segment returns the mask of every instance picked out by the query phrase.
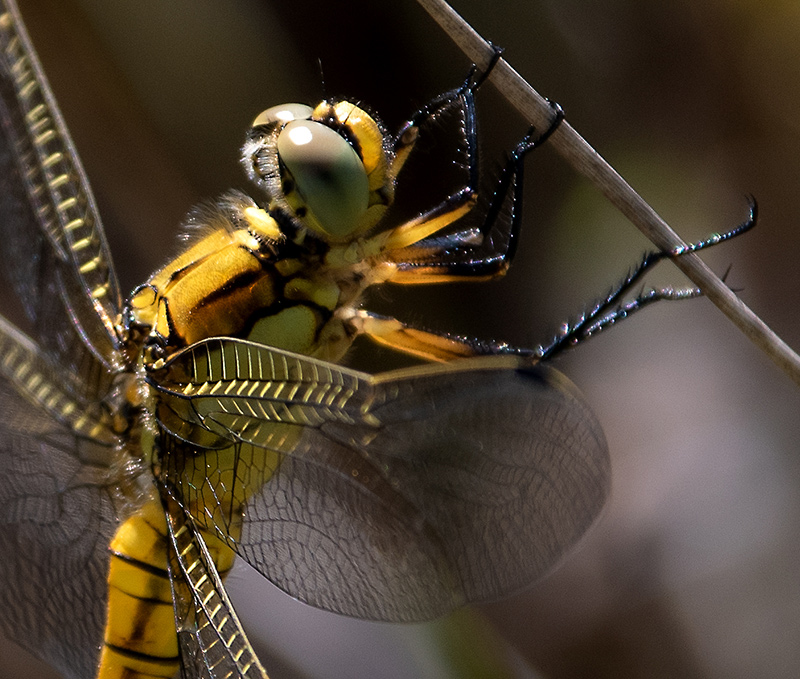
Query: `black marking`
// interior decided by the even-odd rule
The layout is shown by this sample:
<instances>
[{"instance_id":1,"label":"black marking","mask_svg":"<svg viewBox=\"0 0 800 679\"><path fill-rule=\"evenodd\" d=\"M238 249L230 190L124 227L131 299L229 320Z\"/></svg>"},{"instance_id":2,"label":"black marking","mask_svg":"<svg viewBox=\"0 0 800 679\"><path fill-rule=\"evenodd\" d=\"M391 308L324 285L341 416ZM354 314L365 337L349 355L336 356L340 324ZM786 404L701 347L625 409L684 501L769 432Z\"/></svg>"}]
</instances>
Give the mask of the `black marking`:
<instances>
[{"instance_id":1,"label":"black marking","mask_svg":"<svg viewBox=\"0 0 800 679\"><path fill-rule=\"evenodd\" d=\"M135 558L127 554L113 550L109 550L112 556L132 565L149 574L162 579L169 580L169 575L167 570L159 568Z\"/></svg>"},{"instance_id":2,"label":"black marking","mask_svg":"<svg viewBox=\"0 0 800 679\"><path fill-rule=\"evenodd\" d=\"M335 104L341 101L345 101L356 106L367 113L376 123L383 134L383 127L376 116L365 108L360 102L357 103L350 100L336 99L330 101L328 110L323 118L322 122L336 132L346 140L356 152L363 164L363 150L361 141L349 121L349 114L344 120L340 120L336 115L335 110Z\"/></svg>"},{"instance_id":3,"label":"black marking","mask_svg":"<svg viewBox=\"0 0 800 679\"><path fill-rule=\"evenodd\" d=\"M169 300L163 296L158 299L158 303L156 317L156 323L154 326L154 333L166 344L170 343L170 339L176 336L180 337L176 331L171 313L169 307ZM167 336L163 336L156 328L158 324L158 319L161 309L161 305L163 305L163 313L167 326Z\"/></svg>"},{"instance_id":4,"label":"black marking","mask_svg":"<svg viewBox=\"0 0 800 679\"><path fill-rule=\"evenodd\" d=\"M246 271L228 279L224 284L212 290L203 298L198 306L204 306L207 304L212 304L227 297L234 290L246 288L255 283L264 276L269 274L261 270L256 271ZM242 247L248 254L253 255L252 251L245 247Z\"/></svg>"},{"instance_id":5,"label":"black marking","mask_svg":"<svg viewBox=\"0 0 800 679\"><path fill-rule=\"evenodd\" d=\"M104 642L105 646L115 652L131 659L146 662L168 666L180 661L180 655L162 657L149 654L128 649L115 645Z\"/></svg>"}]
</instances>

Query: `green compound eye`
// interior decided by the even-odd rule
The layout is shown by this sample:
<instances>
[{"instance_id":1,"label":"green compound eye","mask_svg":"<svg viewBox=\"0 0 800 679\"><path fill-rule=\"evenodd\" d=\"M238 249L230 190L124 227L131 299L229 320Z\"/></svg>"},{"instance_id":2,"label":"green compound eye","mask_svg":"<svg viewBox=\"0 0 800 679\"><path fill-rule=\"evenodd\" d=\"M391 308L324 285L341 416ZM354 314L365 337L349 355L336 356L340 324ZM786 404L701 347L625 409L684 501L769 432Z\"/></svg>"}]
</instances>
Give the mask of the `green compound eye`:
<instances>
[{"instance_id":1,"label":"green compound eye","mask_svg":"<svg viewBox=\"0 0 800 679\"><path fill-rule=\"evenodd\" d=\"M309 119L313 113L313 109L307 105L294 103L290 103L271 107L260 113L254 120L251 127L254 127L276 123L287 123L294 120Z\"/></svg>"},{"instance_id":2,"label":"green compound eye","mask_svg":"<svg viewBox=\"0 0 800 679\"><path fill-rule=\"evenodd\" d=\"M285 126L278 137L277 148L280 159L293 178L298 192L326 235L338 240L346 237L358 228L360 220L368 207L369 193L369 183L362 161L352 146L339 134L322 123L308 120L294 120Z\"/></svg>"}]
</instances>

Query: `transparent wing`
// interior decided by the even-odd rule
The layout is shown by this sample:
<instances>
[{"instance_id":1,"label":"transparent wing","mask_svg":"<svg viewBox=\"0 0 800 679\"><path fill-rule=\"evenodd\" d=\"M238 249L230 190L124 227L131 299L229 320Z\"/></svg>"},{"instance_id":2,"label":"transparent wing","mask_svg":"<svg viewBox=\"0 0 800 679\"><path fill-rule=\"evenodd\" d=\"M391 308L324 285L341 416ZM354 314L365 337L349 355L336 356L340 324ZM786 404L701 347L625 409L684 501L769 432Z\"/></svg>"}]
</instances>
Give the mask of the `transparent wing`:
<instances>
[{"instance_id":1,"label":"transparent wing","mask_svg":"<svg viewBox=\"0 0 800 679\"><path fill-rule=\"evenodd\" d=\"M243 630L228 597L210 554L201 536L178 502L162 487L162 493L168 524L168 545L170 576L174 594L176 622L181 654L182 676L186 679L268 679Z\"/></svg>"},{"instance_id":2,"label":"transparent wing","mask_svg":"<svg viewBox=\"0 0 800 679\"><path fill-rule=\"evenodd\" d=\"M52 367L31 341L0 318L0 556L0 627L4 634L59 669L70 679L84 679L95 675L104 628L109 541L117 525L109 489L108 470L113 452L113 437L90 409L71 399L67 390L69 377L56 378ZM95 440L88 438L90 432L98 436Z\"/></svg>"},{"instance_id":3,"label":"transparent wing","mask_svg":"<svg viewBox=\"0 0 800 679\"><path fill-rule=\"evenodd\" d=\"M89 395L103 394L108 387L110 367L114 365L118 343L114 324L122 302L97 210L83 170L51 92L12 0L0 2L0 159L0 248L6 277L23 306L30 326L29 332L41 348L57 363L85 377L78 385Z\"/></svg>"},{"instance_id":4,"label":"transparent wing","mask_svg":"<svg viewBox=\"0 0 800 679\"><path fill-rule=\"evenodd\" d=\"M405 621L435 617L465 602L490 599L518 590L545 572L583 533L596 516L608 492L609 464L605 439L594 415L568 380L553 370L528 366L517 357L495 356L392 372L375 377L248 342L224 339L203 341L177 355L149 378L159 393L159 419L165 430L165 474L199 524L229 541L247 561L286 592L313 605L362 618Z\"/></svg>"}]
</instances>

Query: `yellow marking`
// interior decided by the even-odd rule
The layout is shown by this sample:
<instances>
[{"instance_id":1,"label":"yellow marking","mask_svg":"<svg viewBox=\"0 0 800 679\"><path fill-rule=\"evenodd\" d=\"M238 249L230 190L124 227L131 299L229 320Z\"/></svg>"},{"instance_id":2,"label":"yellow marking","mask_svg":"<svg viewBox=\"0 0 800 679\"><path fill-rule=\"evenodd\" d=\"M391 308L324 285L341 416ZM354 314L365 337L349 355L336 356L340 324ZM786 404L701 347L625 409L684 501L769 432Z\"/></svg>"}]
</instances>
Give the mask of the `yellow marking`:
<instances>
[{"instance_id":1,"label":"yellow marking","mask_svg":"<svg viewBox=\"0 0 800 679\"><path fill-rule=\"evenodd\" d=\"M459 340L445 337L408 327L396 319L378 318L365 314L360 314L354 321L360 319L359 330L373 340L381 344L427 360L446 362L454 359L474 356L475 352L470 346Z\"/></svg>"},{"instance_id":2,"label":"yellow marking","mask_svg":"<svg viewBox=\"0 0 800 679\"><path fill-rule=\"evenodd\" d=\"M93 240L90 236L76 241L72 244L71 249L76 253L88 247L93 244Z\"/></svg>"},{"instance_id":3,"label":"yellow marking","mask_svg":"<svg viewBox=\"0 0 800 679\"><path fill-rule=\"evenodd\" d=\"M69 175L63 173L52 179L49 183L50 188L54 190L58 189L67 184L70 180Z\"/></svg>"},{"instance_id":4,"label":"yellow marking","mask_svg":"<svg viewBox=\"0 0 800 679\"><path fill-rule=\"evenodd\" d=\"M284 259L275 263L275 268L281 276L288 277L293 275L302 269L304 265L300 260L294 259Z\"/></svg>"},{"instance_id":5,"label":"yellow marking","mask_svg":"<svg viewBox=\"0 0 800 679\"><path fill-rule=\"evenodd\" d=\"M260 208L254 206L250 206L244 209L243 213L249 225L255 232L272 240L279 240L283 236L277 223L267 212Z\"/></svg>"},{"instance_id":6,"label":"yellow marking","mask_svg":"<svg viewBox=\"0 0 800 679\"><path fill-rule=\"evenodd\" d=\"M155 575L155 571L144 571L137 562L130 561L115 554L112 554L108 576L109 584L129 595L140 598L160 601L172 604L172 595L170 583L167 573L165 571L162 577Z\"/></svg>"},{"instance_id":7,"label":"yellow marking","mask_svg":"<svg viewBox=\"0 0 800 679\"><path fill-rule=\"evenodd\" d=\"M43 160L42 165L44 168L48 168L62 161L64 157L62 153L57 151L51 154Z\"/></svg>"},{"instance_id":8,"label":"yellow marking","mask_svg":"<svg viewBox=\"0 0 800 679\"><path fill-rule=\"evenodd\" d=\"M342 100L336 103L333 108L337 119L348 127L359 141L363 164L368 175L372 173L377 169L385 171L386 158L383 148L383 140L384 136L374 119L362 109L350 102ZM371 184L370 189L377 188Z\"/></svg>"},{"instance_id":9,"label":"yellow marking","mask_svg":"<svg viewBox=\"0 0 800 679\"><path fill-rule=\"evenodd\" d=\"M191 344L203 338L216 335L235 335L240 332L254 310L271 306L276 300L275 279L264 270L258 258L250 251L238 245L245 238L251 238L242 230L235 239L226 234L223 242L213 234L198 245L222 246L211 252L204 248L195 253L202 256L198 261L188 263L179 273L175 269L167 282L161 272L150 281L158 290L158 311L154 318L157 332L176 343ZM154 317L152 310L144 309L137 312L137 319L144 321ZM244 282L232 287L237 278ZM143 301L137 298L137 309Z\"/></svg>"},{"instance_id":10,"label":"yellow marking","mask_svg":"<svg viewBox=\"0 0 800 679\"><path fill-rule=\"evenodd\" d=\"M445 274L433 267L427 270L424 268L416 268L412 270L404 271L394 268L391 274L386 278L393 283L400 285L414 285L437 284L464 281L466 276L454 274ZM469 282L479 282L486 281L501 277L507 273L508 265L504 263L498 270L489 274L481 276L473 275L468 276Z\"/></svg>"},{"instance_id":11,"label":"yellow marking","mask_svg":"<svg viewBox=\"0 0 800 679\"><path fill-rule=\"evenodd\" d=\"M453 210L429 219L423 215L390 231L384 245L387 250L394 250L409 246L443 229L472 210L478 196L473 196L469 201Z\"/></svg>"},{"instance_id":12,"label":"yellow marking","mask_svg":"<svg viewBox=\"0 0 800 679\"><path fill-rule=\"evenodd\" d=\"M303 305L299 305L285 309L278 313L258 320L248 335L247 339L267 345L300 353L310 353L314 347L316 335L321 320L317 312Z\"/></svg>"},{"instance_id":13,"label":"yellow marking","mask_svg":"<svg viewBox=\"0 0 800 679\"><path fill-rule=\"evenodd\" d=\"M47 108L44 104L40 103L33 107L25 116L30 122L34 122L39 116L44 116L47 112Z\"/></svg>"},{"instance_id":14,"label":"yellow marking","mask_svg":"<svg viewBox=\"0 0 800 679\"><path fill-rule=\"evenodd\" d=\"M163 659L175 659L178 654L178 644L177 635L167 633L171 628L174 632L175 623L173 606L171 596L169 602L152 601L130 595L110 585L108 593L108 614L105 643L118 648Z\"/></svg>"},{"instance_id":15,"label":"yellow marking","mask_svg":"<svg viewBox=\"0 0 800 679\"><path fill-rule=\"evenodd\" d=\"M157 299L157 292L151 286L144 286L133 295L130 301L130 306L136 312L137 318L140 314L140 311L148 308L154 305Z\"/></svg>"},{"instance_id":16,"label":"yellow marking","mask_svg":"<svg viewBox=\"0 0 800 679\"><path fill-rule=\"evenodd\" d=\"M174 677L179 667L178 659L168 660L147 659L132 657L107 646L102 650L100 668L96 679L169 679Z\"/></svg>"},{"instance_id":17,"label":"yellow marking","mask_svg":"<svg viewBox=\"0 0 800 679\"><path fill-rule=\"evenodd\" d=\"M36 137L34 140L34 145L41 146L53 140L56 135L54 129L50 128Z\"/></svg>"},{"instance_id":18,"label":"yellow marking","mask_svg":"<svg viewBox=\"0 0 800 679\"><path fill-rule=\"evenodd\" d=\"M102 285L95 288L91 291L91 296L97 300L101 299L107 295L109 289L107 283L106 285Z\"/></svg>"},{"instance_id":19,"label":"yellow marking","mask_svg":"<svg viewBox=\"0 0 800 679\"><path fill-rule=\"evenodd\" d=\"M65 231L69 232L79 228L82 228L85 224L85 220L82 218L75 218L67 223L64 227Z\"/></svg>"},{"instance_id":20,"label":"yellow marking","mask_svg":"<svg viewBox=\"0 0 800 679\"><path fill-rule=\"evenodd\" d=\"M175 537L176 539L181 537L184 533L188 532L188 528L186 525L182 525L175 533Z\"/></svg>"},{"instance_id":21,"label":"yellow marking","mask_svg":"<svg viewBox=\"0 0 800 679\"><path fill-rule=\"evenodd\" d=\"M158 298L157 303L158 312L154 324L154 329L158 335L165 338L169 338L171 334L171 319L169 315L169 310L167 304L167 300L163 298Z\"/></svg>"},{"instance_id":22,"label":"yellow marking","mask_svg":"<svg viewBox=\"0 0 800 679\"><path fill-rule=\"evenodd\" d=\"M235 243L234 235L225 228L221 226L209 235L199 241L172 261L151 279L150 285L161 291L168 292L171 286L187 272L210 257L212 257L218 252Z\"/></svg>"},{"instance_id":23,"label":"yellow marking","mask_svg":"<svg viewBox=\"0 0 800 679\"><path fill-rule=\"evenodd\" d=\"M102 260L100 256L98 256L87 261L79 267L79 272L83 274L91 272L97 269Z\"/></svg>"},{"instance_id":24,"label":"yellow marking","mask_svg":"<svg viewBox=\"0 0 800 679\"><path fill-rule=\"evenodd\" d=\"M84 428L88 419L85 413L77 418L73 426L79 430Z\"/></svg>"},{"instance_id":25,"label":"yellow marking","mask_svg":"<svg viewBox=\"0 0 800 679\"><path fill-rule=\"evenodd\" d=\"M311 301L319 306L332 310L338 305L340 296L340 290L337 284L332 281L325 282L321 281L317 282L298 277L289 281L284 288L284 295L287 299Z\"/></svg>"},{"instance_id":26,"label":"yellow marking","mask_svg":"<svg viewBox=\"0 0 800 679\"><path fill-rule=\"evenodd\" d=\"M20 99L26 100L32 98L39 91L37 83L30 78L29 67L26 59L19 59L14 64L13 69L16 84L20 86L19 93Z\"/></svg>"},{"instance_id":27,"label":"yellow marking","mask_svg":"<svg viewBox=\"0 0 800 679\"><path fill-rule=\"evenodd\" d=\"M37 133L39 130L49 128L52 126L52 121L50 117L43 117L43 118L34 122L30 127L30 131L33 133Z\"/></svg>"},{"instance_id":28,"label":"yellow marking","mask_svg":"<svg viewBox=\"0 0 800 679\"><path fill-rule=\"evenodd\" d=\"M97 679L136 679L148 677L172 678L178 669L178 642L175 627L171 588L167 572L166 522L160 502L154 499L147 503L120 525L109 546L112 552L108 578L108 610L103 649Z\"/></svg>"},{"instance_id":29,"label":"yellow marking","mask_svg":"<svg viewBox=\"0 0 800 679\"><path fill-rule=\"evenodd\" d=\"M21 59L15 62L15 67L19 72L15 74L15 80L18 85L24 82L19 91L21 99L28 99L38 92L38 86L35 81L30 80L30 76L27 70L28 66L26 60ZM27 69L23 71L20 69Z\"/></svg>"},{"instance_id":30,"label":"yellow marking","mask_svg":"<svg viewBox=\"0 0 800 679\"><path fill-rule=\"evenodd\" d=\"M143 507L120 526L110 544L110 550L126 554L138 560L163 571L167 571L167 558L164 540L167 532L166 522L160 502L154 500L146 503Z\"/></svg>"}]
</instances>

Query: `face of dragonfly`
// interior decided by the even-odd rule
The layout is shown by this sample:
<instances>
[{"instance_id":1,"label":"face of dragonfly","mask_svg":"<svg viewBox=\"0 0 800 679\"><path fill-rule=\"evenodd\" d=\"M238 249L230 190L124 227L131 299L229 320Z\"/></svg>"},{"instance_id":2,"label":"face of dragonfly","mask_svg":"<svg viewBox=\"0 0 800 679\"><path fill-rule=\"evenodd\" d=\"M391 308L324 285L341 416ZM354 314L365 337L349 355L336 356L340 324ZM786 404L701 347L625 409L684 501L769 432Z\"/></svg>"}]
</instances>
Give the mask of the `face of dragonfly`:
<instances>
[{"instance_id":1,"label":"face of dragonfly","mask_svg":"<svg viewBox=\"0 0 800 679\"><path fill-rule=\"evenodd\" d=\"M594 519L608 489L606 443L595 417L566 378L501 345L480 343L427 332L360 310L361 293L372 284L487 278L504 273L514 223L487 220L482 231L459 221L474 212L476 187L465 186L409 223L382 225L406 159L441 119L453 118L461 127L472 173L475 78L416 112L394 135L363 109L344 100L291 110L287 120L270 109L255 121L244 150L244 165L263 192L256 200L235 192L191 215L194 233L184 251L123 301L94 199L13 3L5 2L0 23L3 117L2 243L8 281L24 310L26 333L0 319L2 470L0 474L0 547L9 556L0 566L5 632L71 677L89 677L102 668L143 663L210 679L264 676L241 629L232 625L222 580L236 553L290 595L329 610L368 619L401 621L433 618L465 602L493 598L518 589L548 569ZM442 362L372 376L337 364L358 333L425 360Z\"/></svg>"}]
</instances>

